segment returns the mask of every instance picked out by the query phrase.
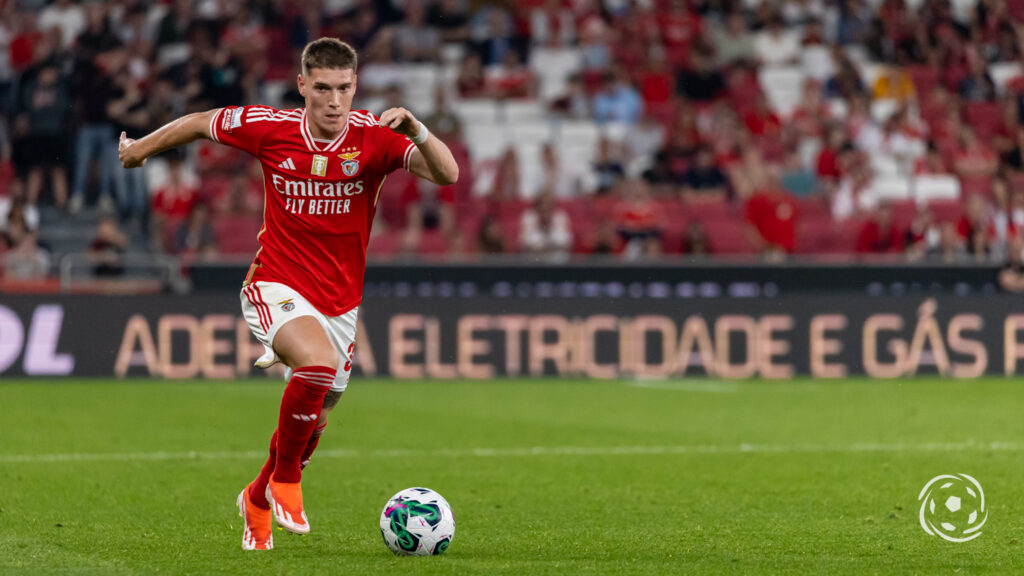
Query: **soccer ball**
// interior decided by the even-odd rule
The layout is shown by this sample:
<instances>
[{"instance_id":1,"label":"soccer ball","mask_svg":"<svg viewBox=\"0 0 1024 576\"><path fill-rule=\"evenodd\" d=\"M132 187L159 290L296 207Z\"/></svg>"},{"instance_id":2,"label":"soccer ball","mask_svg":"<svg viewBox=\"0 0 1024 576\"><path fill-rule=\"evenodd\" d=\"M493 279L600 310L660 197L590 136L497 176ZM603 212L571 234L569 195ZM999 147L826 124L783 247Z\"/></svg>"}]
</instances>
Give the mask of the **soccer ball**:
<instances>
[{"instance_id":1,"label":"soccer ball","mask_svg":"<svg viewBox=\"0 0 1024 576\"><path fill-rule=\"evenodd\" d=\"M448 549L454 535L455 523L450 505L440 494L427 488L415 487L403 490L393 496L384 507L380 519L380 528L385 543L391 551L397 555L440 555Z\"/></svg>"}]
</instances>

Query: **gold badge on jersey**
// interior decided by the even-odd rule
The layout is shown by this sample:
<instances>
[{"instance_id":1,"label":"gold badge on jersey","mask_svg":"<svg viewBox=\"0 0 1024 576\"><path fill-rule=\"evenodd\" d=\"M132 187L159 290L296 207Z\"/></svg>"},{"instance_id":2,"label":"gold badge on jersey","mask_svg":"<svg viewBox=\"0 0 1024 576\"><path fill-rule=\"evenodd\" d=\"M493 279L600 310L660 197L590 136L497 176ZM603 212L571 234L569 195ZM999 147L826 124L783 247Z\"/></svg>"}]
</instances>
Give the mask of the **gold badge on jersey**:
<instances>
[{"instance_id":1,"label":"gold badge on jersey","mask_svg":"<svg viewBox=\"0 0 1024 576\"><path fill-rule=\"evenodd\" d=\"M311 170L311 174L319 176L326 176L328 158L326 156L314 155L312 161Z\"/></svg>"},{"instance_id":2,"label":"gold badge on jersey","mask_svg":"<svg viewBox=\"0 0 1024 576\"><path fill-rule=\"evenodd\" d=\"M350 177L356 174L359 169L359 162L355 158L360 154L359 150L354 152L340 154L337 156L343 160L341 167L344 175Z\"/></svg>"}]
</instances>

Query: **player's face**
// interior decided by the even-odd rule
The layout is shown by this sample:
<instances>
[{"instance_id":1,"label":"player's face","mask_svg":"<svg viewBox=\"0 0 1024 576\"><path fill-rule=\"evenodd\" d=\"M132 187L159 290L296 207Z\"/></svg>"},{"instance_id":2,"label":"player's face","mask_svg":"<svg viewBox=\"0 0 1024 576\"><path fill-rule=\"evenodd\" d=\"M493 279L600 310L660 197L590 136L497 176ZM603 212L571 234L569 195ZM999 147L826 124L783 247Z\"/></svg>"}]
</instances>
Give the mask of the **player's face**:
<instances>
[{"instance_id":1,"label":"player's face","mask_svg":"<svg viewBox=\"0 0 1024 576\"><path fill-rule=\"evenodd\" d=\"M333 138L344 128L353 99L356 87L356 75L352 69L331 69L313 68L307 76L298 75L298 89L305 99L306 113L315 136Z\"/></svg>"}]
</instances>

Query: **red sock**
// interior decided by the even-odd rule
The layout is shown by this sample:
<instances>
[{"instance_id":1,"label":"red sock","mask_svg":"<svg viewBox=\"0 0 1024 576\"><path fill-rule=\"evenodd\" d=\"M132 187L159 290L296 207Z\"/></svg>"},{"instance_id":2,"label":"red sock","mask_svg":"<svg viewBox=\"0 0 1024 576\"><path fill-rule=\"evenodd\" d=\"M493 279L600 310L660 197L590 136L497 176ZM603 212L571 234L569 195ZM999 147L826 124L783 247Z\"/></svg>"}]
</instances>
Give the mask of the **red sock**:
<instances>
[{"instance_id":1,"label":"red sock","mask_svg":"<svg viewBox=\"0 0 1024 576\"><path fill-rule=\"evenodd\" d=\"M277 457L273 472L273 481L278 482L292 483L300 481L301 475L300 461L315 428L323 406L323 400L334 381L336 374L336 369L320 366L313 366L296 369L286 387L282 400L278 426Z\"/></svg>"},{"instance_id":2,"label":"red sock","mask_svg":"<svg viewBox=\"0 0 1024 576\"><path fill-rule=\"evenodd\" d=\"M249 498L253 505L263 509L269 509L270 505L265 493L267 485L276 464L277 452L278 431L275 429L270 442L269 451L269 456L259 474L250 486L249 493Z\"/></svg>"},{"instance_id":3,"label":"red sock","mask_svg":"<svg viewBox=\"0 0 1024 576\"><path fill-rule=\"evenodd\" d=\"M315 428L304 450L300 460L300 468L303 469L307 466L311 457L317 446L323 432L326 427L326 423L323 425Z\"/></svg>"}]
</instances>

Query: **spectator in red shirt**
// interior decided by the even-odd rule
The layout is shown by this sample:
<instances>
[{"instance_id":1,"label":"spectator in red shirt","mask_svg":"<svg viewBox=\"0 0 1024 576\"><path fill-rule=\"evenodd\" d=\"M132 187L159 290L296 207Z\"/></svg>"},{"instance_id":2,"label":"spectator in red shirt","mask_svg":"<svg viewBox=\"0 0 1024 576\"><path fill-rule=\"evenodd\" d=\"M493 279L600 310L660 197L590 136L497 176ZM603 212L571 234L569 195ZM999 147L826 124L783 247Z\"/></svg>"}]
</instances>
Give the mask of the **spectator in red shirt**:
<instances>
[{"instance_id":1,"label":"spectator in red shirt","mask_svg":"<svg viewBox=\"0 0 1024 576\"><path fill-rule=\"evenodd\" d=\"M856 251L861 254L875 254L898 253L903 252L904 233L893 223L891 207L884 204L872 213L871 218L864 223L857 238Z\"/></svg>"},{"instance_id":2,"label":"spectator in red shirt","mask_svg":"<svg viewBox=\"0 0 1024 576\"><path fill-rule=\"evenodd\" d=\"M166 182L157 189L152 199L151 211L155 243L159 249L166 251L174 246L174 240L173 235L179 225L190 213L194 204L198 201L198 190L185 180L183 170L181 158L176 154L170 154L168 158L168 170Z\"/></svg>"},{"instance_id":3,"label":"spectator in red shirt","mask_svg":"<svg viewBox=\"0 0 1024 576\"><path fill-rule=\"evenodd\" d=\"M470 52L466 56L462 61L455 82L458 93L461 98L479 98L487 95L486 84L481 59L478 53Z\"/></svg>"},{"instance_id":4,"label":"spectator in red shirt","mask_svg":"<svg viewBox=\"0 0 1024 576\"><path fill-rule=\"evenodd\" d=\"M777 137L781 134L782 125L781 121L777 115L771 110L768 100L764 94L759 93L755 96L756 100L755 108L744 116L744 123L751 134L760 138L772 138Z\"/></svg>"},{"instance_id":5,"label":"spectator in red shirt","mask_svg":"<svg viewBox=\"0 0 1024 576\"><path fill-rule=\"evenodd\" d=\"M701 42L702 26L701 20L691 12L686 0L669 0L668 10L660 16L659 20L662 43L671 61L677 68L684 67L688 64L687 59L691 52L693 47Z\"/></svg>"},{"instance_id":6,"label":"spectator in red shirt","mask_svg":"<svg viewBox=\"0 0 1024 576\"><path fill-rule=\"evenodd\" d=\"M627 258L633 259L654 251L654 244L660 245L662 230L662 225L656 204L651 200L646 182L638 180L624 180L622 184L623 192L623 199L617 208L615 215L618 233L625 244L625 251Z\"/></svg>"},{"instance_id":7,"label":"spectator in red shirt","mask_svg":"<svg viewBox=\"0 0 1024 576\"><path fill-rule=\"evenodd\" d=\"M995 153L979 140L973 130L965 126L961 132L960 145L953 158L953 169L959 177L972 179L989 178L995 175L999 165L999 158Z\"/></svg>"},{"instance_id":8,"label":"spectator in red shirt","mask_svg":"<svg viewBox=\"0 0 1024 576\"><path fill-rule=\"evenodd\" d=\"M819 152L816 164L816 174L820 180L831 182L836 182L841 178L842 174L839 161L841 152L847 143L845 133L840 125L834 124L827 129L827 138L825 144Z\"/></svg>"},{"instance_id":9,"label":"spectator in red shirt","mask_svg":"<svg viewBox=\"0 0 1024 576\"><path fill-rule=\"evenodd\" d=\"M990 212L990 207L982 196L976 194L968 197L964 213L957 223L957 234L966 247L968 252L979 260L983 260L987 255L989 251L990 238L995 236L995 229Z\"/></svg>"},{"instance_id":10,"label":"spectator in red shirt","mask_svg":"<svg viewBox=\"0 0 1024 576\"><path fill-rule=\"evenodd\" d=\"M531 98L536 92L536 81L530 69L523 64L518 53L510 49L505 54L501 66L495 69L494 74L489 83L489 93L500 99L512 99Z\"/></svg>"},{"instance_id":11,"label":"spectator in red shirt","mask_svg":"<svg viewBox=\"0 0 1024 576\"><path fill-rule=\"evenodd\" d=\"M757 191L747 200L744 211L748 235L752 245L760 252L770 258L781 258L796 251L796 230L799 217L799 209L796 199L782 189L775 181L770 185Z\"/></svg>"},{"instance_id":12,"label":"spectator in red shirt","mask_svg":"<svg viewBox=\"0 0 1024 576\"><path fill-rule=\"evenodd\" d=\"M831 116L830 108L823 100L821 96L821 86L819 82L809 78L804 84L801 100L791 114L789 123L795 130L798 137L818 138L824 134L824 126Z\"/></svg>"}]
</instances>

